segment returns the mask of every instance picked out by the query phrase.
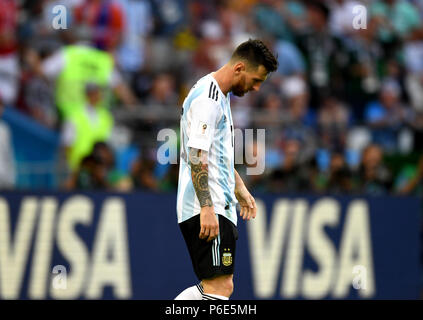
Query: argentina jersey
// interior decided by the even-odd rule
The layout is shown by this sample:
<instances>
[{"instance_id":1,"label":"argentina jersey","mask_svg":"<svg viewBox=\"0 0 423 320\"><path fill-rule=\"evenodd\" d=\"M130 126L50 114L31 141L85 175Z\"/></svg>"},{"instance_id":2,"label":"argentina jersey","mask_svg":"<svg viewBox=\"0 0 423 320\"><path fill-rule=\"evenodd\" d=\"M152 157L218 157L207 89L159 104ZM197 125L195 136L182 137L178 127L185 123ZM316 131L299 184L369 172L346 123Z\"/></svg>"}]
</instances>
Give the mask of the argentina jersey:
<instances>
[{"instance_id":1,"label":"argentina jersey","mask_svg":"<svg viewBox=\"0 0 423 320\"><path fill-rule=\"evenodd\" d=\"M208 74L199 80L191 89L183 104L180 122L180 162L177 201L177 208L178 224L200 213L201 208L193 186L190 166L188 162L189 148L194 148L208 151L208 184L215 212L225 217L237 225L236 206L237 201L234 194L235 186L234 157L234 131L230 106L229 94L225 96L221 91L217 82L212 75Z\"/></svg>"}]
</instances>

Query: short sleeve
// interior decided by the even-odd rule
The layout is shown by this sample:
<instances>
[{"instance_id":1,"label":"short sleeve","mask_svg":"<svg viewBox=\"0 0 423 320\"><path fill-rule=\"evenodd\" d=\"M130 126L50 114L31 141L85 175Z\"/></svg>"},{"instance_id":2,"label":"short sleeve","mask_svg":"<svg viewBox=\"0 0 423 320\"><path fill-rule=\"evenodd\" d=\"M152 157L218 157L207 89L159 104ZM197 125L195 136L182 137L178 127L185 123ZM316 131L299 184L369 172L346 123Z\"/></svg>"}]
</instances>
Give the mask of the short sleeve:
<instances>
[{"instance_id":1,"label":"short sleeve","mask_svg":"<svg viewBox=\"0 0 423 320\"><path fill-rule=\"evenodd\" d=\"M208 98L200 99L200 98L193 101L189 110L190 113L191 123L187 146L193 148L209 151L210 146L212 142L217 122L221 116L221 108L216 102Z\"/></svg>"}]
</instances>

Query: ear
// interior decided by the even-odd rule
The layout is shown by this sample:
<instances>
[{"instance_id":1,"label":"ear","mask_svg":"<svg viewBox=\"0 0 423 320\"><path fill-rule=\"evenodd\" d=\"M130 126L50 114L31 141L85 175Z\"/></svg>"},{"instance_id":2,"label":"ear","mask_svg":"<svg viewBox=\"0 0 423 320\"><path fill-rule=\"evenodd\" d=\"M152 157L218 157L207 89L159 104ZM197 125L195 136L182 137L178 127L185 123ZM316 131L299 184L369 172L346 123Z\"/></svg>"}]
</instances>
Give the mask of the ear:
<instances>
[{"instance_id":1,"label":"ear","mask_svg":"<svg viewBox=\"0 0 423 320\"><path fill-rule=\"evenodd\" d=\"M244 62L240 61L236 63L233 66L233 68L235 75L239 75L241 72L246 70L246 67Z\"/></svg>"}]
</instances>

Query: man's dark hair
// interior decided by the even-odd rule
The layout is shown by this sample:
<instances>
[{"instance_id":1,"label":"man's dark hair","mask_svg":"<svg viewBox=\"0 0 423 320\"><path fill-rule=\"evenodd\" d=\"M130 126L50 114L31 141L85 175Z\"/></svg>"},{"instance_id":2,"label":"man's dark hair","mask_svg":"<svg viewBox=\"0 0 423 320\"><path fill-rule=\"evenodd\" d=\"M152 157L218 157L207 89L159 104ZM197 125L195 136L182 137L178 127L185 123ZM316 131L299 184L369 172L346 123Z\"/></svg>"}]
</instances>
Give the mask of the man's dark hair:
<instances>
[{"instance_id":1,"label":"man's dark hair","mask_svg":"<svg viewBox=\"0 0 423 320\"><path fill-rule=\"evenodd\" d=\"M275 72L278 66L278 62L276 58L273 54L261 40L256 40L250 39L242 43L237 47L232 55L231 60L238 60L238 59L247 61L251 66L257 68L262 64L268 72Z\"/></svg>"}]
</instances>

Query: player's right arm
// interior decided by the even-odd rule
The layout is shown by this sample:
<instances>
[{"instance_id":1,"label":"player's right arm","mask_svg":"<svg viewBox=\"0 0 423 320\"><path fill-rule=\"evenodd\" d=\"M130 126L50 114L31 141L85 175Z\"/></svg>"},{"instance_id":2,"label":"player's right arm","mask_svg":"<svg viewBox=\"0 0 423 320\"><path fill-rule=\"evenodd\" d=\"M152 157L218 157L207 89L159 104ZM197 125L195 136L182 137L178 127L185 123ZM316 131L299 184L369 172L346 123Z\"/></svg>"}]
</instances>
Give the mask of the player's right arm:
<instances>
[{"instance_id":1,"label":"player's right arm","mask_svg":"<svg viewBox=\"0 0 423 320\"><path fill-rule=\"evenodd\" d=\"M208 241L215 239L218 235L219 231L219 226L217 217L214 211L214 207L209 188L208 155L215 132L216 123L222 115L220 108L215 101L206 97L202 97L193 101L190 108L188 116L190 119L190 131L187 144L187 149L192 181L201 209L200 214L200 230L199 237Z\"/></svg>"},{"instance_id":2,"label":"player's right arm","mask_svg":"<svg viewBox=\"0 0 423 320\"><path fill-rule=\"evenodd\" d=\"M200 232L199 237L208 241L210 241L217 237L219 232L219 227L217 218L214 211L214 207L209 188L208 181L208 175L207 152L203 150L195 148L190 148L189 155L189 161L191 169L191 176L194 188L201 207L200 216Z\"/></svg>"}]
</instances>

